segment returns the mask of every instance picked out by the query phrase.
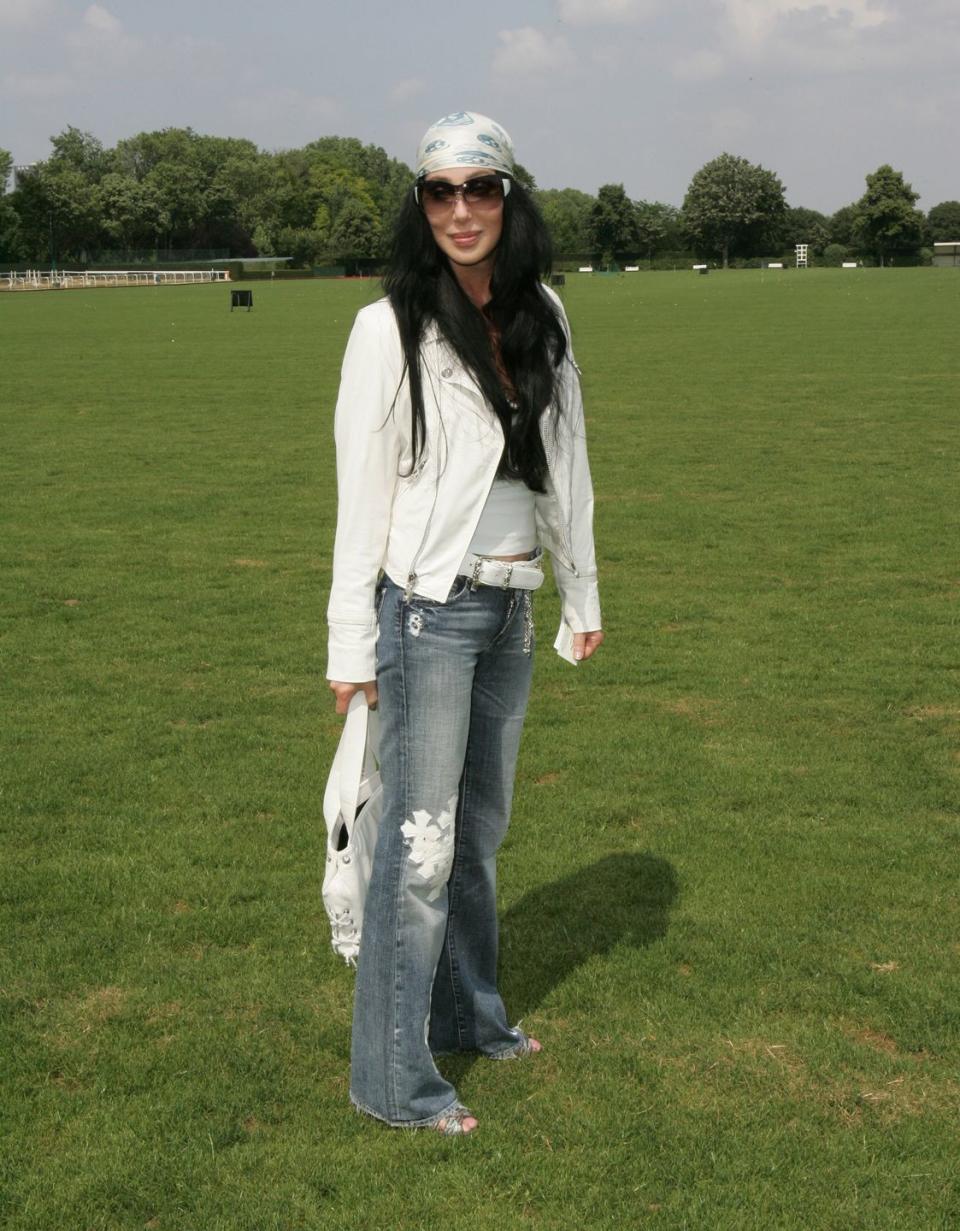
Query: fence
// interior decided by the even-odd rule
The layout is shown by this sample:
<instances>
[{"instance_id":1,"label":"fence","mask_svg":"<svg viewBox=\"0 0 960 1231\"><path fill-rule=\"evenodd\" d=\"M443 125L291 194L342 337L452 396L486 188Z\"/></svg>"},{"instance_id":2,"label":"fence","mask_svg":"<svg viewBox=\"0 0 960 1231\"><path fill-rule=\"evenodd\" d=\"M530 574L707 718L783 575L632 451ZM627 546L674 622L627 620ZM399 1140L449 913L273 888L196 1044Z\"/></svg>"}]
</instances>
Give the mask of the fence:
<instances>
[{"instance_id":1,"label":"fence","mask_svg":"<svg viewBox=\"0 0 960 1231\"><path fill-rule=\"evenodd\" d=\"M25 270L0 274L0 286L12 290L78 289L95 287L148 286L222 282L229 281L228 270L174 270L152 271L135 270L105 271L55 271Z\"/></svg>"}]
</instances>

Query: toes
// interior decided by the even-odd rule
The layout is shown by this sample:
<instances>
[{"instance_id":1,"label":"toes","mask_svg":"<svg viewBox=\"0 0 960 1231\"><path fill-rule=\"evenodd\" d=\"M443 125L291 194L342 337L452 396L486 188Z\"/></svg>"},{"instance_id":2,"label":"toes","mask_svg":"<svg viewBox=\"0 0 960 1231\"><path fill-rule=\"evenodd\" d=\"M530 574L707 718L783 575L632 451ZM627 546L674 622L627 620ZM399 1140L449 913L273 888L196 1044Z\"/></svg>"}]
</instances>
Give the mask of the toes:
<instances>
[{"instance_id":1,"label":"toes","mask_svg":"<svg viewBox=\"0 0 960 1231\"><path fill-rule=\"evenodd\" d=\"M470 1115L459 1114L439 1120L434 1126L437 1132L444 1136L463 1135L470 1133L478 1128L478 1120Z\"/></svg>"}]
</instances>

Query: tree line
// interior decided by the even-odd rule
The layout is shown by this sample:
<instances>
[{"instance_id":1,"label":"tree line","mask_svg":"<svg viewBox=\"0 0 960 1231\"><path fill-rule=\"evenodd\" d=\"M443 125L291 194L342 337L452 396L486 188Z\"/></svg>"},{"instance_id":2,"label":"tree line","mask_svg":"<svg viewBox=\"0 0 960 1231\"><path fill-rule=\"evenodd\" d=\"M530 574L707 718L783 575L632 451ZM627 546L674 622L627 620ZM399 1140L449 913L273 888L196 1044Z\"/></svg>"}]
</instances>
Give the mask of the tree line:
<instances>
[{"instance_id":1,"label":"tree line","mask_svg":"<svg viewBox=\"0 0 960 1231\"><path fill-rule=\"evenodd\" d=\"M605 263L644 260L654 262L691 253L728 263L792 252L796 244L807 244L811 256L825 264L839 264L850 256L882 263L897 259L911 263L922 259L935 241L960 240L960 201L945 201L925 214L915 207L918 196L900 172L885 164L866 176L866 190L859 199L830 215L787 203L785 189L775 173L727 152L704 165L693 177L680 208L658 202L630 201L621 183L601 186L595 199L574 189L546 190L537 195L559 253L597 253Z\"/></svg>"},{"instance_id":2,"label":"tree line","mask_svg":"<svg viewBox=\"0 0 960 1231\"><path fill-rule=\"evenodd\" d=\"M163 255L188 250L223 250L235 257L283 255L299 267L383 258L394 213L413 178L409 166L354 138L322 137L301 148L267 153L245 139L205 136L187 128L141 133L106 149L94 135L69 127L52 139L51 157L18 175L13 191L7 191L12 171L11 155L0 149L0 266L93 263L106 255L121 259L143 251ZM830 215L787 203L785 190L776 173L726 152L695 172L681 206L628 198L622 184L603 184L595 196L572 188L540 190L524 167L517 176L534 192L560 258L593 260L601 265L647 262L652 265L692 255L730 263L784 252L806 242L814 259L833 265L850 256L879 261L917 261L936 240L960 240L960 201L944 201L924 215L902 173L885 164L867 176L864 195Z\"/></svg>"}]
</instances>

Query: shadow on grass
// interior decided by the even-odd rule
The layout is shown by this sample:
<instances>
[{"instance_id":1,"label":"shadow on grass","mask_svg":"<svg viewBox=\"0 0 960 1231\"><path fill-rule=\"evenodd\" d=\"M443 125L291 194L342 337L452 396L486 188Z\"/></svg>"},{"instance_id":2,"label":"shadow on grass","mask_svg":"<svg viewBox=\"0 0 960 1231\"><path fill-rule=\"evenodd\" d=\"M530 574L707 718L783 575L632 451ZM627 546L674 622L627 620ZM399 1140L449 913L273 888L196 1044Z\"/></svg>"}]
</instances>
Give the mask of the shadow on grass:
<instances>
[{"instance_id":1,"label":"shadow on grass","mask_svg":"<svg viewBox=\"0 0 960 1231\"><path fill-rule=\"evenodd\" d=\"M561 879L533 889L506 912L501 921L501 969L500 988L512 1021L518 1021L537 1008L550 992L587 961L623 942L641 948L655 943L667 933L669 911L678 894L675 870L669 862L649 854L626 853L609 855ZM461 1081L479 1059L475 1053L443 1056L440 1069L455 1085Z\"/></svg>"},{"instance_id":2,"label":"shadow on grass","mask_svg":"<svg viewBox=\"0 0 960 1231\"><path fill-rule=\"evenodd\" d=\"M644 948L666 935L669 911L677 895L677 878L672 864L651 854L623 853L607 856L563 878L530 891L505 913L501 923L502 992L515 1020L532 1011L582 964L622 943Z\"/></svg>"}]
</instances>

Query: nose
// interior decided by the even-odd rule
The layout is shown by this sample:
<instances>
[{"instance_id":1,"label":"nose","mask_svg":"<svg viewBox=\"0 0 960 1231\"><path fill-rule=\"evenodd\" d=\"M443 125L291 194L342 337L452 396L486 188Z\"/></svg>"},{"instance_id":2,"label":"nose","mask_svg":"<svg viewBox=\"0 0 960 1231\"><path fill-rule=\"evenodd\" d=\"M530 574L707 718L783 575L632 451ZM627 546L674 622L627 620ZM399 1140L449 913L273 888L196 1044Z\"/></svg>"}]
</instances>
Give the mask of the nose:
<instances>
[{"instance_id":1,"label":"nose","mask_svg":"<svg viewBox=\"0 0 960 1231\"><path fill-rule=\"evenodd\" d=\"M454 199L454 203L453 214L454 218L465 218L470 216L470 208L465 199L464 195L461 191Z\"/></svg>"}]
</instances>

